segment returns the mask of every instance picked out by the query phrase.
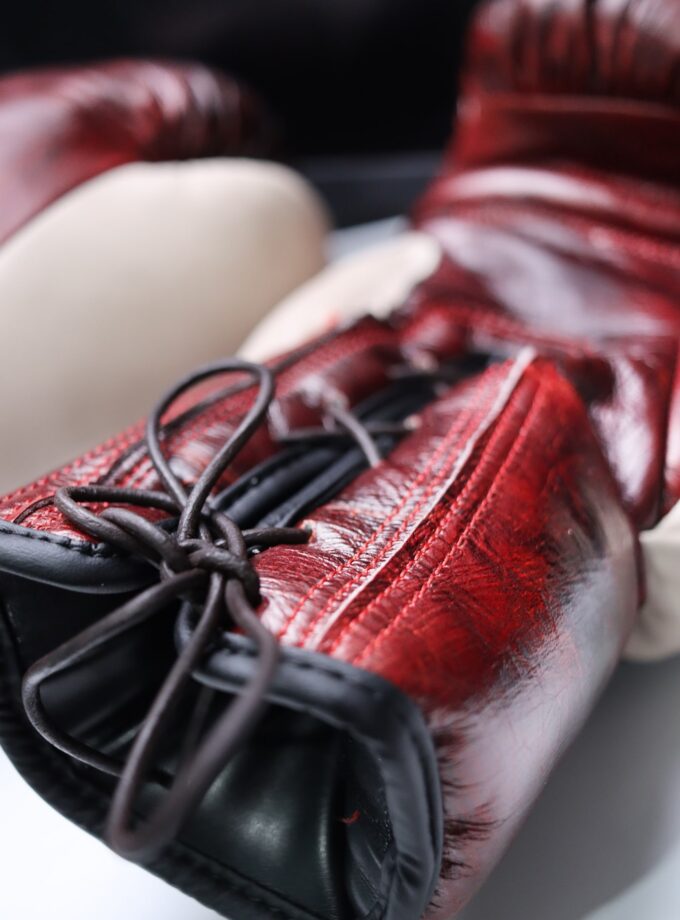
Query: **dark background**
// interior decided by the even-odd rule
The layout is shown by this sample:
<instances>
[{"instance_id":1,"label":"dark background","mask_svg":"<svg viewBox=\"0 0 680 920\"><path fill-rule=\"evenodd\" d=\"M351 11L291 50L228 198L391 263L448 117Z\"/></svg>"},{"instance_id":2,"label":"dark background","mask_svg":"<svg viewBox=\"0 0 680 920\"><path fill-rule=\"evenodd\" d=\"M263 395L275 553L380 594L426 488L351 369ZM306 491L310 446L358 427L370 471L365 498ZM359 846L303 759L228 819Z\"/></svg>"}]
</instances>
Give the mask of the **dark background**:
<instances>
[{"instance_id":1,"label":"dark background","mask_svg":"<svg viewBox=\"0 0 680 920\"><path fill-rule=\"evenodd\" d=\"M341 224L402 212L431 174L451 127L464 26L475 0L96 0L66 0L58 3L30 0L4 8L0 33L0 70L5 72L45 64L90 61L113 56L146 56L200 60L243 78L264 97L279 125L282 139L281 156L301 168L326 193Z\"/></svg>"}]
</instances>

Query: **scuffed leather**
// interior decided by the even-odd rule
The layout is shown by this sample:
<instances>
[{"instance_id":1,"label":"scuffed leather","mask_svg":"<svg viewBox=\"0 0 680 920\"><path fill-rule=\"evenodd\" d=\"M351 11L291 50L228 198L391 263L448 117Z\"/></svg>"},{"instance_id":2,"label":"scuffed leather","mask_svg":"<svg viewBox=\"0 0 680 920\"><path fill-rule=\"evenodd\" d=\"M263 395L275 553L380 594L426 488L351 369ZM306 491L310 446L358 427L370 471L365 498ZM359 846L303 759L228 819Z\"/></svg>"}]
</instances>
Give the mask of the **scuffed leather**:
<instances>
[{"instance_id":1,"label":"scuffed leather","mask_svg":"<svg viewBox=\"0 0 680 920\"><path fill-rule=\"evenodd\" d=\"M121 60L87 67L55 68L27 72L0 78L0 194L3 204L0 213L0 244L46 206L69 190L111 168L138 160L173 160L215 155L263 153L269 141L269 127L257 113L252 96L237 82L197 64L185 65L145 61Z\"/></svg>"},{"instance_id":2,"label":"scuffed leather","mask_svg":"<svg viewBox=\"0 0 680 920\"><path fill-rule=\"evenodd\" d=\"M674 3L500 0L483 6L471 34L455 138L440 176L415 209L415 224L436 237L446 253L444 263L411 297L411 308L432 319L422 322L425 341L441 340L442 328L461 330L466 341L512 352L529 342L541 355L567 363L583 399L590 404L590 422L616 479L621 502L638 530L652 526L680 499L680 99L676 77L680 60L680 23ZM473 799L485 770L497 771L502 755L476 754L475 740L451 744L455 799ZM438 902L444 916L454 914L475 883L464 871ZM472 826L478 853L489 859L493 832L485 839L483 823ZM473 627L483 623L478 604L493 576L475 582ZM488 554L487 540L472 540L473 573ZM519 534L525 501L515 501L508 525ZM613 577L633 591L630 559ZM375 654L375 642L354 655L365 665ZM511 759L514 785L527 774ZM353 655L349 631L337 646ZM490 607L502 610L504 598L494 597ZM543 722L543 732L555 724L554 716ZM521 680L510 685L521 695ZM502 572L508 555L495 567Z\"/></svg>"},{"instance_id":3,"label":"scuffed leather","mask_svg":"<svg viewBox=\"0 0 680 920\"><path fill-rule=\"evenodd\" d=\"M379 469L364 474L338 498L306 518L315 535L309 546L264 554L257 564L267 602L263 619L287 643L316 650L387 677L421 705L426 714L438 748L444 795L444 862L431 915L451 916L470 896L510 838L552 764L583 719L594 695L610 672L633 621L637 594L634 538L581 403L571 386L551 367L525 353L458 388L425 411L419 431L396 448Z\"/></svg>"}]
</instances>

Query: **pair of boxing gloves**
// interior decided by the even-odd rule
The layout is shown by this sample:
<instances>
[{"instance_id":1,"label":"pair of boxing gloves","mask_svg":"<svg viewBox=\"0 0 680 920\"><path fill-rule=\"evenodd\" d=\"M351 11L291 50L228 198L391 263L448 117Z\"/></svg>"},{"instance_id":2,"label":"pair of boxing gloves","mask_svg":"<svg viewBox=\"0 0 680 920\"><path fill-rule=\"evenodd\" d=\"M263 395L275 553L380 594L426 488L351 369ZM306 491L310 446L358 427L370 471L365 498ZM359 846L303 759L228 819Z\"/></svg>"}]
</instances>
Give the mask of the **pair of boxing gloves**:
<instances>
[{"instance_id":1,"label":"pair of boxing gloves","mask_svg":"<svg viewBox=\"0 0 680 920\"><path fill-rule=\"evenodd\" d=\"M216 360L172 389L148 418L45 477L9 493L0 504L2 743L30 783L56 807L122 852L229 917L454 917L495 864L560 754L578 729L625 647L642 658L673 648L680 614L673 590L680 477L679 274L680 159L679 36L672 4L500 1L481 6L471 29L454 141L439 176L416 205L408 234L325 271L279 305L248 338L238 360ZM75 299L63 299L51 334L44 301L12 378L20 394L63 327L71 343L88 328L93 351L72 367L82 403L103 416L138 357L146 386L191 355L180 348L205 322L192 288L206 289L206 276L175 280L182 245L205 234L224 315L212 312L203 361L232 350L273 303L316 270L321 260L323 217L311 194L278 167L258 166L258 220L279 228L266 246L247 232L219 240L211 223L229 212L236 162L205 165L201 215L187 205L184 182L197 166L171 167L172 217L160 196L127 227L118 212L117 235L138 240L130 256L122 243L110 291L85 278L77 322L69 322ZM118 65L7 83L8 118L32 117L5 228L0 274L23 247L54 259L69 220L86 240L107 217L95 195L137 180L137 196L167 167L111 167L132 161L245 153L267 136L236 87L200 69ZM128 259L151 266L141 304ZM173 222L184 231L160 247L150 228L156 217L161 238ZM99 335L101 298L118 333ZM239 252L226 280L215 266ZM258 276L258 306L242 308ZM223 199L213 193L218 170L224 178ZM238 201L238 213L253 215L253 201Z\"/></svg>"}]
</instances>

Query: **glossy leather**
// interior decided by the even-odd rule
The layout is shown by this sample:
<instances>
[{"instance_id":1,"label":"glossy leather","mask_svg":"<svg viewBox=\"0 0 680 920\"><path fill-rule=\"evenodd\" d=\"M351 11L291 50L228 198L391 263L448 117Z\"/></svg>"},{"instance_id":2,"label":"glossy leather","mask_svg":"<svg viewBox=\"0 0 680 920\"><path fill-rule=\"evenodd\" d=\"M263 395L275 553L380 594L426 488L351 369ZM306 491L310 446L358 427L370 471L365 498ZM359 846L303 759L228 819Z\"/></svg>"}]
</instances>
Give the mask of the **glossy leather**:
<instances>
[{"instance_id":1,"label":"glossy leather","mask_svg":"<svg viewBox=\"0 0 680 920\"><path fill-rule=\"evenodd\" d=\"M637 594L634 538L576 392L552 368L521 357L450 393L425 412L419 432L401 444L377 471L364 474L341 494L307 518L315 536L310 544L285 555L276 548L257 563L266 598L265 622L287 642L320 651L387 677L422 706L436 741L444 793L445 837L442 872L431 914L448 916L465 902L511 835L556 756L571 737L617 657L635 611Z\"/></svg>"},{"instance_id":2,"label":"glossy leather","mask_svg":"<svg viewBox=\"0 0 680 920\"><path fill-rule=\"evenodd\" d=\"M87 67L35 70L0 78L0 193L4 202L0 215L0 244L46 206L69 190L111 168L135 161L177 160L206 156L261 153L267 148L269 128L256 111L253 99L237 82L201 66L144 61L121 60Z\"/></svg>"},{"instance_id":3,"label":"glossy leather","mask_svg":"<svg viewBox=\"0 0 680 920\"><path fill-rule=\"evenodd\" d=\"M680 97L676 78L680 52L680 25L675 2L531 2L500 0L483 5L471 33L455 137L441 174L415 210L415 223L438 239L445 253L440 268L412 295L412 308L422 313L424 341L441 340L442 330L455 328L466 342L512 353L527 343L548 358L565 362L590 412L590 422L616 479L621 502L637 528L651 527L680 497L680 375ZM475 790L485 769L495 770L493 754L476 755L474 741L453 745L456 782L466 789L460 765L471 759L470 788ZM357 626L354 650L351 629L336 639L336 653L344 649L364 666L382 649L359 649L361 629ZM454 913L466 888L476 884L464 875L450 884L440 904L444 915ZM488 574L483 587L474 579L474 640L479 642L480 600L494 581ZM473 572L487 560L488 538L472 540ZM513 534L521 535L524 501L514 501L515 514L507 518ZM630 559L613 577L634 592ZM479 712L484 745L492 731ZM580 608L602 602L598 588ZM493 835L477 851L488 859ZM487 645L473 671L481 677ZM523 477L537 469L534 462L523 465ZM492 597L493 610L503 609L502 598ZM472 836L484 840L483 821ZM592 649L606 645L591 634ZM511 680L513 698L523 681ZM513 769L515 787L525 772ZM621 613L626 603L623 595L615 604ZM510 566L515 573L523 567L516 559ZM554 714L542 728L556 725ZM602 607L596 619L603 628ZM558 411L553 397L549 413ZM538 751L534 741L525 750Z\"/></svg>"},{"instance_id":4,"label":"glossy leather","mask_svg":"<svg viewBox=\"0 0 680 920\"><path fill-rule=\"evenodd\" d=\"M558 57L583 33L586 8L594 37L605 33L613 5L559 1L542 5L501 2L483 11L474 31L458 136L448 166L415 212L417 223L441 242L445 258L387 322L366 318L276 360L278 397L269 421L234 464L222 486L258 489L251 471L276 454L279 432L319 422L318 394L338 391L353 408L382 388L404 361L423 367L444 360L463 370L419 415L419 422L375 468L363 472L299 521L313 530L308 545L270 548L255 559L264 598L260 614L286 647L272 700L287 709L315 705L314 716L335 725L344 705L342 727L373 743L388 713L365 709L333 686L336 667L358 684L379 679L394 694L388 711L418 707L407 731L377 738L386 772L371 792L370 816L384 790L398 869L384 905L390 919L417 920L430 879L418 860L440 860L427 917L452 918L490 871L618 660L642 595L636 529L654 522L676 495L672 425L677 352L677 193L670 173L642 155L628 172L630 137L621 139L621 171L611 172L620 140L615 130L589 147L589 111L613 108L613 125L625 125L630 95L638 118L675 124L675 102L635 77L645 58L628 58L613 83L589 83L599 56L579 71L577 58L545 75L507 16L530 35L535 16ZM31 662L28 635L50 647L59 631L79 625L47 621L31 599L29 586L41 578L55 586L60 577L100 603L105 585L130 585L134 575L110 551L87 543L49 503L59 485L97 481L151 487L155 480L135 428L0 502L0 557L4 570L29 579L11 631L20 670ZM250 394L237 385L228 393L209 387L177 408L164 444L183 478L191 483L245 410ZM343 851L331 889L349 897L352 919L381 908L356 882L371 820L360 814L351 826L359 841ZM236 693L253 658L236 636L227 635L203 666L202 677L213 686ZM567 142L559 162L532 120L542 79L550 90L550 112L583 113L583 130ZM171 862L152 867L218 909L227 909L223 886L200 867L180 878ZM511 94L517 125L528 125L521 148L512 146L493 118L495 96ZM199 810L193 832L213 863L229 859L202 825ZM424 832L434 795L444 831L441 853ZM436 758L413 739L425 722L436 753L438 784L426 780ZM261 876L256 899L245 894L244 916L265 916ZM262 868L255 854L246 870L256 880ZM398 770L420 759L407 781ZM52 799L47 769L40 788Z\"/></svg>"},{"instance_id":5,"label":"glossy leather","mask_svg":"<svg viewBox=\"0 0 680 920\"><path fill-rule=\"evenodd\" d=\"M613 387L594 420L625 500L639 527L651 527L680 497L680 187L680 92L676 78L680 52L680 23L675 2L531 2L500 0L482 7L472 32L455 137L441 175L416 208L416 222L440 239L449 261L421 290L420 297L463 319L472 309L475 333L524 340L538 336L552 347L575 354L598 353L611 365Z\"/></svg>"}]
</instances>

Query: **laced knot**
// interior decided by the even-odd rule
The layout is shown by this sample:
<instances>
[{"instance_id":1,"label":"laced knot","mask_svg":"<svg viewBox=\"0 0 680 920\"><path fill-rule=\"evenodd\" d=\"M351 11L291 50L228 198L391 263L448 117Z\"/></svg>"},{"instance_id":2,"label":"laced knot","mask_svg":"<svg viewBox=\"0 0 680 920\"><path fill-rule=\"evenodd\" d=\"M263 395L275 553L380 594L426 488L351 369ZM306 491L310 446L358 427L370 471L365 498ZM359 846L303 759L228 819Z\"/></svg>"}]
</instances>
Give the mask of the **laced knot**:
<instances>
[{"instance_id":1,"label":"laced knot","mask_svg":"<svg viewBox=\"0 0 680 920\"><path fill-rule=\"evenodd\" d=\"M148 418L144 444L161 486L153 490L97 484L61 487L53 500L65 517L83 533L134 558L146 560L159 571L156 582L35 663L25 674L22 689L24 707L31 724L49 743L83 764L118 777L105 830L105 839L114 850L131 859L151 859L173 839L262 714L279 659L279 642L262 624L254 609L261 602L258 577L250 556L272 545L306 542L310 532L298 527L272 527L244 530L217 506L213 494L224 472L265 419L274 398L274 378L269 368L235 358L205 367L182 380L165 395ZM123 763L73 737L51 721L40 695L45 680L92 658L101 647L179 603L181 622L192 626L136 734ZM183 393L209 378L231 372L247 374L258 388L251 407L189 490L180 482L163 450L162 418ZM221 630L236 628L253 641L257 652L255 673L217 718L210 704L215 691L201 685L173 776L155 767L161 743L205 654ZM278 439L282 444L332 439L353 440L371 467L381 460L375 437L408 431L410 422L361 422L333 390L321 398L322 427L283 432ZM143 822L134 821L134 809L145 781L152 778L167 788L157 807ZM162 513L162 523L148 520L148 512Z\"/></svg>"},{"instance_id":2,"label":"laced knot","mask_svg":"<svg viewBox=\"0 0 680 920\"><path fill-rule=\"evenodd\" d=\"M34 664L25 675L22 688L25 711L37 731L54 746L84 764L119 777L105 831L107 842L117 851L130 858L149 859L171 841L261 715L280 651L276 638L262 625L254 609L260 601L258 576L249 559L254 552L276 544L306 542L309 532L295 527L243 530L215 505L212 494L225 470L261 424L275 395L272 371L263 366L234 359L205 367L178 383L159 403L148 419L145 434L146 448L162 489L152 490L94 485L63 487L55 494L55 504L69 521L88 536L155 565L159 574L157 582ZM86 745L51 722L39 692L45 680L90 658L100 647L177 603L192 612L193 630L158 691L123 763ZM189 490L179 481L162 449L162 419L182 393L210 377L230 372L248 374L259 387L250 409ZM212 691L202 688L188 727L183 752L173 777L154 770L155 755L202 656L221 630L235 627L255 642L258 666L254 676L209 729L205 729ZM144 823L133 826L133 812L142 784L151 776L168 788L159 805ZM166 515L163 524L153 523L139 512L152 510ZM107 506L95 512L92 506Z\"/></svg>"}]
</instances>

